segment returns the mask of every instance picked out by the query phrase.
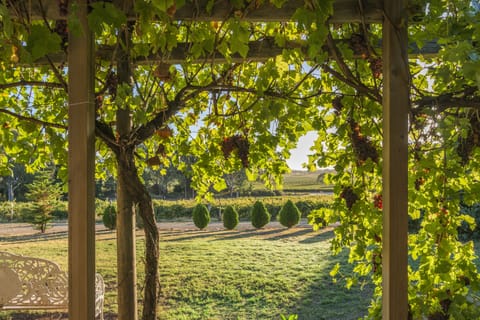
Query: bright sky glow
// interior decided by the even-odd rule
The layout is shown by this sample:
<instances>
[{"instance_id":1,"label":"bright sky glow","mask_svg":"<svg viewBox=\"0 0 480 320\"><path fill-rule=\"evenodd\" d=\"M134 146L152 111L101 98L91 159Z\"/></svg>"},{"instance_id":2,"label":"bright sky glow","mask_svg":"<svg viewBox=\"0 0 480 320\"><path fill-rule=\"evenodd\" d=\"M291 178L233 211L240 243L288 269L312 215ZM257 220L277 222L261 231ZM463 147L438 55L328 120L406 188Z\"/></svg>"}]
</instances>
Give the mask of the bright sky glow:
<instances>
[{"instance_id":1,"label":"bright sky glow","mask_svg":"<svg viewBox=\"0 0 480 320\"><path fill-rule=\"evenodd\" d=\"M308 169L302 165L308 163L308 155L312 153L310 149L313 144L314 140L317 138L317 134L314 132L309 132L304 136L302 136L299 140L296 148L290 151L292 156L286 161L291 170L306 170Z\"/></svg>"}]
</instances>

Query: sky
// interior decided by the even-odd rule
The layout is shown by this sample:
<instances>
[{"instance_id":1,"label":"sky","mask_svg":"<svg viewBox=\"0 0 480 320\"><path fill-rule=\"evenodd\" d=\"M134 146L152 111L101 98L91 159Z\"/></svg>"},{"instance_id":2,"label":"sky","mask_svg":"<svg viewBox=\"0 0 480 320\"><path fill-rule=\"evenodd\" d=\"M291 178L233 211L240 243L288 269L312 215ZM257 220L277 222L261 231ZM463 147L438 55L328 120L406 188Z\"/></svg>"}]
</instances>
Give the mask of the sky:
<instances>
[{"instance_id":1,"label":"sky","mask_svg":"<svg viewBox=\"0 0 480 320\"><path fill-rule=\"evenodd\" d=\"M299 140L296 148L291 151L291 156L289 160L287 160L287 164L288 164L291 170L307 170L307 168L303 167L302 163L308 163L308 155L311 154L310 148L313 144L313 143L317 136L316 132L310 132L303 136Z\"/></svg>"}]
</instances>

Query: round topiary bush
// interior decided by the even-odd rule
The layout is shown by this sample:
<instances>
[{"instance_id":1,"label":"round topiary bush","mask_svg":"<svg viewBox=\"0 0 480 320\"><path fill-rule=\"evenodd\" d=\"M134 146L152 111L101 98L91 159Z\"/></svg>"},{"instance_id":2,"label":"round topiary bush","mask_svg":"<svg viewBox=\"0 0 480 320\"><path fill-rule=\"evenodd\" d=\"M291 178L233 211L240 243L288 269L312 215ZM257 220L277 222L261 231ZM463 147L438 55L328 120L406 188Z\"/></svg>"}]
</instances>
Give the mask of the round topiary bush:
<instances>
[{"instance_id":1,"label":"round topiary bush","mask_svg":"<svg viewBox=\"0 0 480 320\"><path fill-rule=\"evenodd\" d=\"M280 209L278 217L279 222L284 226L288 228L290 228L295 225L299 223L301 217L301 213L297 206L290 200L289 199L281 209Z\"/></svg>"},{"instance_id":2,"label":"round topiary bush","mask_svg":"<svg viewBox=\"0 0 480 320\"><path fill-rule=\"evenodd\" d=\"M206 206L202 204L199 204L194 207L193 212L193 221L196 227L202 230L202 229L206 228L210 221L210 213Z\"/></svg>"},{"instance_id":3,"label":"round topiary bush","mask_svg":"<svg viewBox=\"0 0 480 320\"><path fill-rule=\"evenodd\" d=\"M223 214L223 224L226 229L231 230L235 229L239 222L239 217L238 213L235 209L235 208L231 206L227 206Z\"/></svg>"},{"instance_id":4,"label":"round topiary bush","mask_svg":"<svg viewBox=\"0 0 480 320\"><path fill-rule=\"evenodd\" d=\"M104 210L103 212L102 219L104 226L110 230L114 230L116 227L116 207L112 205L108 205Z\"/></svg>"},{"instance_id":5,"label":"round topiary bush","mask_svg":"<svg viewBox=\"0 0 480 320\"><path fill-rule=\"evenodd\" d=\"M251 221L253 226L258 229L263 227L270 222L270 215L264 204L260 201L256 201L252 209L251 217Z\"/></svg>"}]
</instances>

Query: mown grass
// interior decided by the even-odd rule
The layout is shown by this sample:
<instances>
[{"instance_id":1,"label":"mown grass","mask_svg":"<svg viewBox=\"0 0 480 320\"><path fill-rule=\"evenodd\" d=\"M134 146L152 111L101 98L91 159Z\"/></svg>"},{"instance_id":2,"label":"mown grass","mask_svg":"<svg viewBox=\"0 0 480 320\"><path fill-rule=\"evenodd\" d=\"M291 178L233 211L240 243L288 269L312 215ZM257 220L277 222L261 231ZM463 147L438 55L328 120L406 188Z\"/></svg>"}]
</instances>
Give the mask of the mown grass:
<instances>
[{"instance_id":1,"label":"mown grass","mask_svg":"<svg viewBox=\"0 0 480 320\"><path fill-rule=\"evenodd\" d=\"M160 277L161 287L159 311L159 318L163 320L200 319L280 319L281 314L298 314L301 320L340 319L357 319L365 314L371 297L371 287L367 287L362 291L357 288L347 290L342 282L334 283L328 273L337 262L346 263L346 256L331 257L329 248L332 230L314 232L307 225L291 229L275 228L260 230L228 231L224 230L208 231L161 231ZM97 270L105 277L107 288L106 313L114 313L116 309L115 299L116 293L116 245L114 233L97 235ZM32 242L12 242L0 244L0 250L49 259L58 262L65 271L67 264L67 238ZM140 292L143 278L143 236L137 238L139 288Z\"/></svg>"}]
</instances>

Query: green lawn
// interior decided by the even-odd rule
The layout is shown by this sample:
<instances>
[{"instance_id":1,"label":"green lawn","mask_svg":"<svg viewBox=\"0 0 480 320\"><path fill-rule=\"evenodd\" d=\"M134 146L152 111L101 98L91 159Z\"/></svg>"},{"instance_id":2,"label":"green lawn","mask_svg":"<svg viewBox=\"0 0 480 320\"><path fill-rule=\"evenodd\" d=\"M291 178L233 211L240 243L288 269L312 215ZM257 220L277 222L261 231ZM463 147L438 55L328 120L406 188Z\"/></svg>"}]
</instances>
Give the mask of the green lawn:
<instances>
[{"instance_id":1,"label":"green lawn","mask_svg":"<svg viewBox=\"0 0 480 320\"><path fill-rule=\"evenodd\" d=\"M332 230L313 232L310 227L304 226L290 229L276 228L261 230L227 231L223 230L211 231L161 231L160 279L161 289L159 318L163 320L198 319L280 319L280 314L298 314L300 320L341 319L357 319L365 314L371 297L371 286L361 291L357 288L349 290L345 289L342 283L333 283L328 273L336 262L345 263L346 256L332 257L329 251L329 243L332 236ZM0 249L27 255L50 259L57 262L65 269L67 264L67 238L49 240L0 243ZM115 313L115 265L115 233L97 235L97 270L105 277L107 288L106 313ZM143 277L143 236L138 236L138 270L140 281Z\"/></svg>"}]
</instances>

